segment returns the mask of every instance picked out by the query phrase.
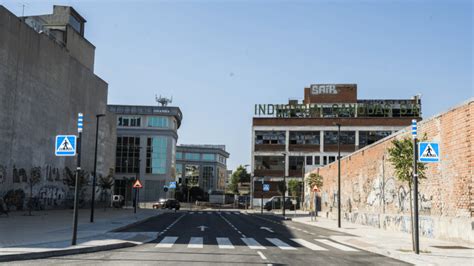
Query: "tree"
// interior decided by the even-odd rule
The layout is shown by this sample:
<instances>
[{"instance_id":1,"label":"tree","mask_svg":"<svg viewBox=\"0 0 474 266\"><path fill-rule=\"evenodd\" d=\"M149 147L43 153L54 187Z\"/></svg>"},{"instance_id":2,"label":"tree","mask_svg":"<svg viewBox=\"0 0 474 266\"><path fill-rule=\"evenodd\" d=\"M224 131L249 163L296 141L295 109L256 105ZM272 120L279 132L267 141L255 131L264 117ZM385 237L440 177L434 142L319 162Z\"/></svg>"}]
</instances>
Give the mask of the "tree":
<instances>
[{"instance_id":1,"label":"tree","mask_svg":"<svg viewBox=\"0 0 474 266\"><path fill-rule=\"evenodd\" d=\"M33 188L36 184L40 182L41 178L41 167L33 167L30 172L30 175L28 179L28 183L30 190L30 198L28 204L29 216L33 215L31 214L34 203L33 194Z\"/></svg>"},{"instance_id":2,"label":"tree","mask_svg":"<svg viewBox=\"0 0 474 266\"><path fill-rule=\"evenodd\" d=\"M404 182L408 183L409 188L410 200L410 213L412 228L412 238L413 250L415 249L413 223L412 191L413 179L413 155L414 151L413 146L413 142L409 137L402 139L394 139L392 142L392 146L388 150L389 156L389 160L392 164L395 169L395 175L398 180ZM424 179L426 178L425 171L425 164L417 162L418 174L418 180ZM425 135L422 140L426 140L426 135Z\"/></svg>"},{"instance_id":3,"label":"tree","mask_svg":"<svg viewBox=\"0 0 474 266\"><path fill-rule=\"evenodd\" d=\"M78 190L82 196L86 185L88 184L88 174L86 171L82 170L77 170L73 171L69 168L65 166L64 172L64 176L63 183L65 184L71 189L75 187L76 171L80 171L78 173ZM81 195L80 198L82 197Z\"/></svg>"},{"instance_id":4,"label":"tree","mask_svg":"<svg viewBox=\"0 0 474 266\"><path fill-rule=\"evenodd\" d=\"M295 179L292 179L288 181L288 187L290 195L294 197L300 197L301 194L302 182L299 181Z\"/></svg>"},{"instance_id":5,"label":"tree","mask_svg":"<svg viewBox=\"0 0 474 266\"><path fill-rule=\"evenodd\" d=\"M239 165L235 171L233 173L231 177L231 183L229 187L229 190L233 192L235 194L239 194L238 185L240 183L250 182L250 178L251 178L250 174L248 173L246 169L243 165Z\"/></svg>"},{"instance_id":6,"label":"tree","mask_svg":"<svg viewBox=\"0 0 474 266\"><path fill-rule=\"evenodd\" d=\"M314 173L310 173L312 174L309 174L307 183L311 191L316 185L319 189L323 186L323 178L321 175Z\"/></svg>"},{"instance_id":7,"label":"tree","mask_svg":"<svg viewBox=\"0 0 474 266\"><path fill-rule=\"evenodd\" d=\"M321 189L323 185L323 178L321 175L314 173L310 173L312 174L309 174L307 183L308 185L310 190L312 190L315 186L319 189ZM314 204L315 216L317 216L318 209L317 198L317 191L315 191L315 200Z\"/></svg>"},{"instance_id":8,"label":"tree","mask_svg":"<svg viewBox=\"0 0 474 266\"><path fill-rule=\"evenodd\" d=\"M98 186L100 187L101 191L101 199L102 201L106 201L107 196L108 192L113 186L114 182L114 177L113 179L114 173L114 169L110 167L108 175L106 176L99 175ZM107 205L107 204L104 205L104 211Z\"/></svg>"}]
</instances>

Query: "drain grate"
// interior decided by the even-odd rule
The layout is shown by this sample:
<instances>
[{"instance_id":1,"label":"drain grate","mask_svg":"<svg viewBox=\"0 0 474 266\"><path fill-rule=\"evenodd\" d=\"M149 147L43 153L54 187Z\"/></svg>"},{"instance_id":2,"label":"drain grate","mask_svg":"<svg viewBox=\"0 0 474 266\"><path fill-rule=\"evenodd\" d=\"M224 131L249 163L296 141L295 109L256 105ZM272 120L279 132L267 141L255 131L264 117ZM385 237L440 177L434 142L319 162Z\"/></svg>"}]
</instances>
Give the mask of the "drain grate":
<instances>
[{"instance_id":1,"label":"drain grate","mask_svg":"<svg viewBox=\"0 0 474 266\"><path fill-rule=\"evenodd\" d=\"M442 249L472 249L472 248L461 246L430 246L432 247Z\"/></svg>"}]
</instances>

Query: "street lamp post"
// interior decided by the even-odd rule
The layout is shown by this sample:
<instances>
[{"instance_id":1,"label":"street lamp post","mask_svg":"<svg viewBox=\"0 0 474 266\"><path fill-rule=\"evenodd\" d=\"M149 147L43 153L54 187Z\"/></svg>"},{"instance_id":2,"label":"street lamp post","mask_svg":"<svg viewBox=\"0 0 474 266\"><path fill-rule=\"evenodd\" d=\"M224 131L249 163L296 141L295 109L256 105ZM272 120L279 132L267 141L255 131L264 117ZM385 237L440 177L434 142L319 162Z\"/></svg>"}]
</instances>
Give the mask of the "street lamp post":
<instances>
[{"instance_id":1,"label":"street lamp post","mask_svg":"<svg viewBox=\"0 0 474 266\"><path fill-rule=\"evenodd\" d=\"M250 179L250 203L252 210L253 208L253 204L254 188L253 184L254 178L251 174ZM246 170L248 166L249 166L251 165L248 164L244 165L244 166ZM247 203L246 201L245 208L246 210L247 208Z\"/></svg>"},{"instance_id":2,"label":"street lamp post","mask_svg":"<svg viewBox=\"0 0 474 266\"><path fill-rule=\"evenodd\" d=\"M96 133L95 146L94 165L94 172L92 186L92 194L91 207L90 222L93 223L94 221L94 216L95 196L96 183L97 175L97 157L98 143L99 123L99 118L105 116L105 114L97 114L96 117Z\"/></svg>"},{"instance_id":3,"label":"street lamp post","mask_svg":"<svg viewBox=\"0 0 474 266\"><path fill-rule=\"evenodd\" d=\"M286 200L285 196L286 192L286 156L287 154L285 152L281 154L284 156L284 167L283 184L282 207L282 214L284 218L285 216L285 206Z\"/></svg>"},{"instance_id":4,"label":"street lamp post","mask_svg":"<svg viewBox=\"0 0 474 266\"><path fill-rule=\"evenodd\" d=\"M337 123L336 125L338 126L338 228L341 228L341 169L340 158L341 160L340 151L340 132L341 124Z\"/></svg>"}]
</instances>

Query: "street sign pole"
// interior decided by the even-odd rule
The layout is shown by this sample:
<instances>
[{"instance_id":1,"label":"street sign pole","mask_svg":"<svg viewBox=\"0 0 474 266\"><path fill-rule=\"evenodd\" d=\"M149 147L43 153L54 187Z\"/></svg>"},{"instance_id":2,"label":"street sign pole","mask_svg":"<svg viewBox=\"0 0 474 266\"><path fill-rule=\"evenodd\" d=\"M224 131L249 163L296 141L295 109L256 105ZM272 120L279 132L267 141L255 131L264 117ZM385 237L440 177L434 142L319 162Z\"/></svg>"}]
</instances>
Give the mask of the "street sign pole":
<instances>
[{"instance_id":1,"label":"street sign pole","mask_svg":"<svg viewBox=\"0 0 474 266\"><path fill-rule=\"evenodd\" d=\"M79 172L81 169L81 140L83 128L83 115L82 113L78 113L78 128L77 151L77 165L75 177L75 190L74 203L73 224L73 228L72 245L76 245L77 239L77 233L78 215L78 211L79 191L78 187L79 183Z\"/></svg>"},{"instance_id":2,"label":"street sign pole","mask_svg":"<svg viewBox=\"0 0 474 266\"><path fill-rule=\"evenodd\" d=\"M414 201L414 223L413 227L415 236L414 240L415 244L415 253L419 255L419 222L418 199L418 183L417 164L418 158L417 146L418 148L417 141L417 122L416 120L412 120L412 124L413 146L413 159L414 157L413 164L413 176L414 190L413 188L414 197L413 195Z\"/></svg>"},{"instance_id":3,"label":"street sign pole","mask_svg":"<svg viewBox=\"0 0 474 266\"><path fill-rule=\"evenodd\" d=\"M263 190L264 182L264 178L262 178L262 188L261 203L261 214L263 214L263 203L264 189Z\"/></svg>"}]
</instances>

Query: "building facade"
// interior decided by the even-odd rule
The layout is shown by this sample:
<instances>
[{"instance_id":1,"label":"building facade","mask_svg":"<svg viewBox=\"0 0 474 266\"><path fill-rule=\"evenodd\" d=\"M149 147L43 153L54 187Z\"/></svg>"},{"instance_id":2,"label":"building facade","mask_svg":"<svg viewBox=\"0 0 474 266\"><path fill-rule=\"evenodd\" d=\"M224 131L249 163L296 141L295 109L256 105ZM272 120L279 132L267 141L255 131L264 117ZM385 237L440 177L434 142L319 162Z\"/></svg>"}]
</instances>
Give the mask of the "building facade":
<instances>
[{"instance_id":1,"label":"building facade","mask_svg":"<svg viewBox=\"0 0 474 266\"><path fill-rule=\"evenodd\" d=\"M108 84L93 73L95 47L84 36L85 20L70 6L54 6L53 14L27 17L17 17L0 5L0 197L4 198L11 210L23 208L30 197L40 206L44 208L64 207L68 204L72 204L72 188L70 172L74 170L76 165L76 157L56 157L54 149L55 136L64 134L69 135L77 135L77 116L80 111L84 114L84 129L82 137L82 168L86 173L86 181L90 185L90 177L93 172L96 122L96 114L106 114ZM115 127L108 116L101 119L98 136L99 140L97 169L98 175L107 175L114 166L113 151L115 147ZM90 187L86 186L81 192L81 199L89 201L91 193ZM27 182L32 177L38 178L31 195Z\"/></svg>"},{"instance_id":2,"label":"building facade","mask_svg":"<svg viewBox=\"0 0 474 266\"><path fill-rule=\"evenodd\" d=\"M392 100L357 100L357 84L315 84L304 89L304 97L303 101L295 100L290 100L288 104L257 104L254 109L255 115L252 126L252 172L254 177L259 179L264 178L269 181L279 181L284 176L301 180L305 170L316 167L326 165L337 160L338 148L338 125L340 125L340 145L341 157L388 136L410 124L412 119L420 119L421 102L416 99ZM260 198L262 194L261 187L261 182L254 182L255 198ZM274 195L271 192L263 195ZM260 204L258 200L254 203Z\"/></svg>"},{"instance_id":3,"label":"building facade","mask_svg":"<svg viewBox=\"0 0 474 266\"><path fill-rule=\"evenodd\" d=\"M226 187L226 182L228 174L226 162L229 157L229 153L225 149L225 145L180 145L177 147L176 160L176 181L180 184L191 186L198 186L205 192L210 194L217 191L224 192Z\"/></svg>"},{"instance_id":4,"label":"building facade","mask_svg":"<svg viewBox=\"0 0 474 266\"><path fill-rule=\"evenodd\" d=\"M182 117L182 113L178 107L158 106L140 106L118 105L109 105L108 110L115 114L117 130L115 161L115 177L114 194L124 196L126 202L130 203L134 199L132 186L136 179L140 180L143 186L139 193L139 202L149 202L168 197L170 192L164 192L164 186L168 184L176 179L176 144L178 139L178 135L177 131L181 125Z\"/></svg>"}]
</instances>

